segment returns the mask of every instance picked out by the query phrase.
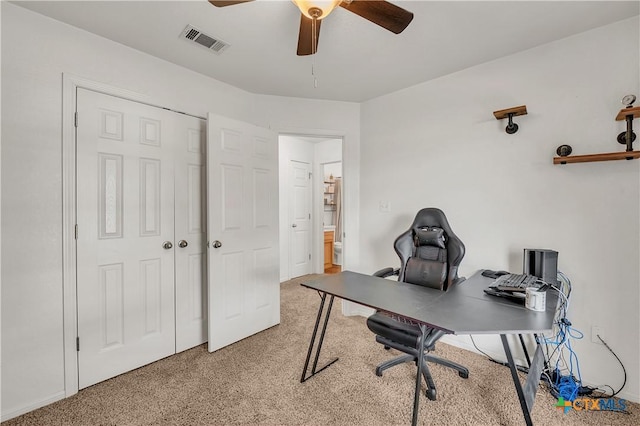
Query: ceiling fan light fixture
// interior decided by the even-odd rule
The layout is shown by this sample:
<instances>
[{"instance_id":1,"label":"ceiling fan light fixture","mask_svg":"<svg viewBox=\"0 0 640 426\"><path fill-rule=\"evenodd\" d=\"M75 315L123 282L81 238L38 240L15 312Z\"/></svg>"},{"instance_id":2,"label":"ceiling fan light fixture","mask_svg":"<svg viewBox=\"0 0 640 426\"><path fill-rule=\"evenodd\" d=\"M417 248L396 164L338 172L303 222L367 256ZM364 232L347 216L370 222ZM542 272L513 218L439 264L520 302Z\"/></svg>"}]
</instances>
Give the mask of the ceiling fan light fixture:
<instances>
[{"instance_id":1,"label":"ceiling fan light fixture","mask_svg":"<svg viewBox=\"0 0 640 426\"><path fill-rule=\"evenodd\" d=\"M341 2L341 0L292 0L294 4L298 7L303 15L310 19L322 19L329 15L333 9L338 6Z\"/></svg>"}]
</instances>

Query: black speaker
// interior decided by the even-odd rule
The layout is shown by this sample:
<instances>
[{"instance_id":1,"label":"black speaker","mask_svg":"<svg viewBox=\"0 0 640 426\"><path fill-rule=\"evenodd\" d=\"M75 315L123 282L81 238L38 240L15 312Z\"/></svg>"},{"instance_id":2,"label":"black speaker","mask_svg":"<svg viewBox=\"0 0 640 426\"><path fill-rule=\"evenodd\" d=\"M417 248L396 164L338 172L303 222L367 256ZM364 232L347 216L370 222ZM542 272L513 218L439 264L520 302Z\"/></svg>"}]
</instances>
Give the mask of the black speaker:
<instances>
[{"instance_id":1,"label":"black speaker","mask_svg":"<svg viewBox=\"0 0 640 426\"><path fill-rule=\"evenodd\" d=\"M550 284L554 285L558 283L557 274L558 252L547 249L524 249L523 266L523 273L535 276Z\"/></svg>"}]
</instances>

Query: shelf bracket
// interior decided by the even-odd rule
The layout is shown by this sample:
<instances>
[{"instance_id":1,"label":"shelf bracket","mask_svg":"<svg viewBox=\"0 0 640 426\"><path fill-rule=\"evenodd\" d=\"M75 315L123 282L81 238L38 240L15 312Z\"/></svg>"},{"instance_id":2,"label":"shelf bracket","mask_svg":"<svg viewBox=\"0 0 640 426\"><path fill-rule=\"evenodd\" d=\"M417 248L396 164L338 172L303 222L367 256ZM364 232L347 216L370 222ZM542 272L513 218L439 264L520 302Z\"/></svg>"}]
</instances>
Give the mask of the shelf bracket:
<instances>
[{"instance_id":1,"label":"shelf bracket","mask_svg":"<svg viewBox=\"0 0 640 426\"><path fill-rule=\"evenodd\" d=\"M517 124L513 122L513 116L526 115L527 113L526 104L521 106L515 107L507 109L495 111L493 113L496 119L500 120L506 118L508 119L508 123L505 128L506 134L513 134L517 132L519 127Z\"/></svg>"},{"instance_id":2,"label":"shelf bracket","mask_svg":"<svg viewBox=\"0 0 640 426\"><path fill-rule=\"evenodd\" d=\"M633 145L632 145L636 138L636 134L633 132L633 128L632 123L634 118L634 114L629 114L625 116L626 126L626 131L620 133L617 137L617 141L621 144L626 145L626 151L633 151Z\"/></svg>"}]
</instances>

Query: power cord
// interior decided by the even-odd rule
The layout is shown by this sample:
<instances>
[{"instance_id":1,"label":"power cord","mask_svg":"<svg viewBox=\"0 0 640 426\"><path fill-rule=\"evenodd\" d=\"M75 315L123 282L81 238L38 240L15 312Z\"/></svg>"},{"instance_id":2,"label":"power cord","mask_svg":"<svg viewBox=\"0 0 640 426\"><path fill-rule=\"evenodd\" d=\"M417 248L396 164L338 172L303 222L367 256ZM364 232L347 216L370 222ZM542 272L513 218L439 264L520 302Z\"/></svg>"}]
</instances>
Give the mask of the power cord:
<instances>
[{"instance_id":1,"label":"power cord","mask_svg":"<svg viewBox=\"0 0 640 426\"><path fill-rule=\"evenodd\" d=\"M612 393L611 395L607 395L603 393L603 397L604 396L611 398L615 397L625 386L627 381L627 374L625 366L617 355L610 347L599 335L595 335L611 353L615 357L622 368L624 377L623 383L621 387L616 392L612 387L608 385L602 385L611 389ZM594 389L595 390L598 388Z\"/></svg>"},{"instance_id":2,"label":"power cord","mask_svg":"<svg viewBox=\"0 0 640 426\"><path fill-rule=\"evenodd\" d=\"M499 365L505 366L509 366L507 362L497 360L486 353L480 349L479 348L476 344L473 338L474 337L470 335L471 340L473 345L477 351L484 355L488 360ZM516 365L516 369L521 372L526 373L528 373L529 369L529 368L520 365Z\"/></svg>"},{"instance_id":3,"label":"power cord","mask_svg":"<svg viewBox=\"0 0 640 426\"><path fill-rule=\"evenodd\" d=\"M477 351L478 351L486 357L491 361L499 364L502 363L496 360L486 353L480 349L479 348L476 344L474 340L472 335L468 336L470 337L473 345Z\"/></svg>"}]
</instances>

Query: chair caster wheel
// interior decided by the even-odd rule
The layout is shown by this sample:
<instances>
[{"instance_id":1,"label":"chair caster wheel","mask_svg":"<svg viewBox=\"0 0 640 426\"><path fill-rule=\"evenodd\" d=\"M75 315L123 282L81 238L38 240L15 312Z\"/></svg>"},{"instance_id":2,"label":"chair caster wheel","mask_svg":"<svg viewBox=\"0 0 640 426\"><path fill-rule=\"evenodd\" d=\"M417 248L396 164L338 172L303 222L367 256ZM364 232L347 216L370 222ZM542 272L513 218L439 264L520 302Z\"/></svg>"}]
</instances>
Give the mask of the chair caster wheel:
<instances>
[{"instance_id":1,"label":"chair caster wheel","mask_svg":"<svg viewBox=\"0 0 640 426\"><path fill-rule=\"evenodd\" d=\"M390 347L385 345L384 348L386 350L390 350L391 348Z\"/></svg>"},{"instance_id":2,"label":"chair caster wheel","mask_svg":"<svg viewBox=\"0 0 640 426\"><path fill-rule=\"evenodd\" d=\"M382 377L383 374L381 369L377 368L376 367L375 373L377 376Z\"/></svg>"},{"instance_id":3,"label":"chair caster wheel","mask_svg":"<svg viewBox=\"0 0 640 426\"><path fill-rule=\"evenodd\" d=\"M462 378L467 379L469 377L469 373L467 372L459 372L459 376Z\"/></svg>"},{"instance_id":4,"label":"chair caster wheel","mask_svg":"<svg viewBox=\"0 0 640 426\"><path fill-rule=\"evenodd\" d=\"M427 389L426 393L425 391L426 397L430 400L435 401L436 399L436 390L434 389Z\"/></svg>"}]
</instances>

